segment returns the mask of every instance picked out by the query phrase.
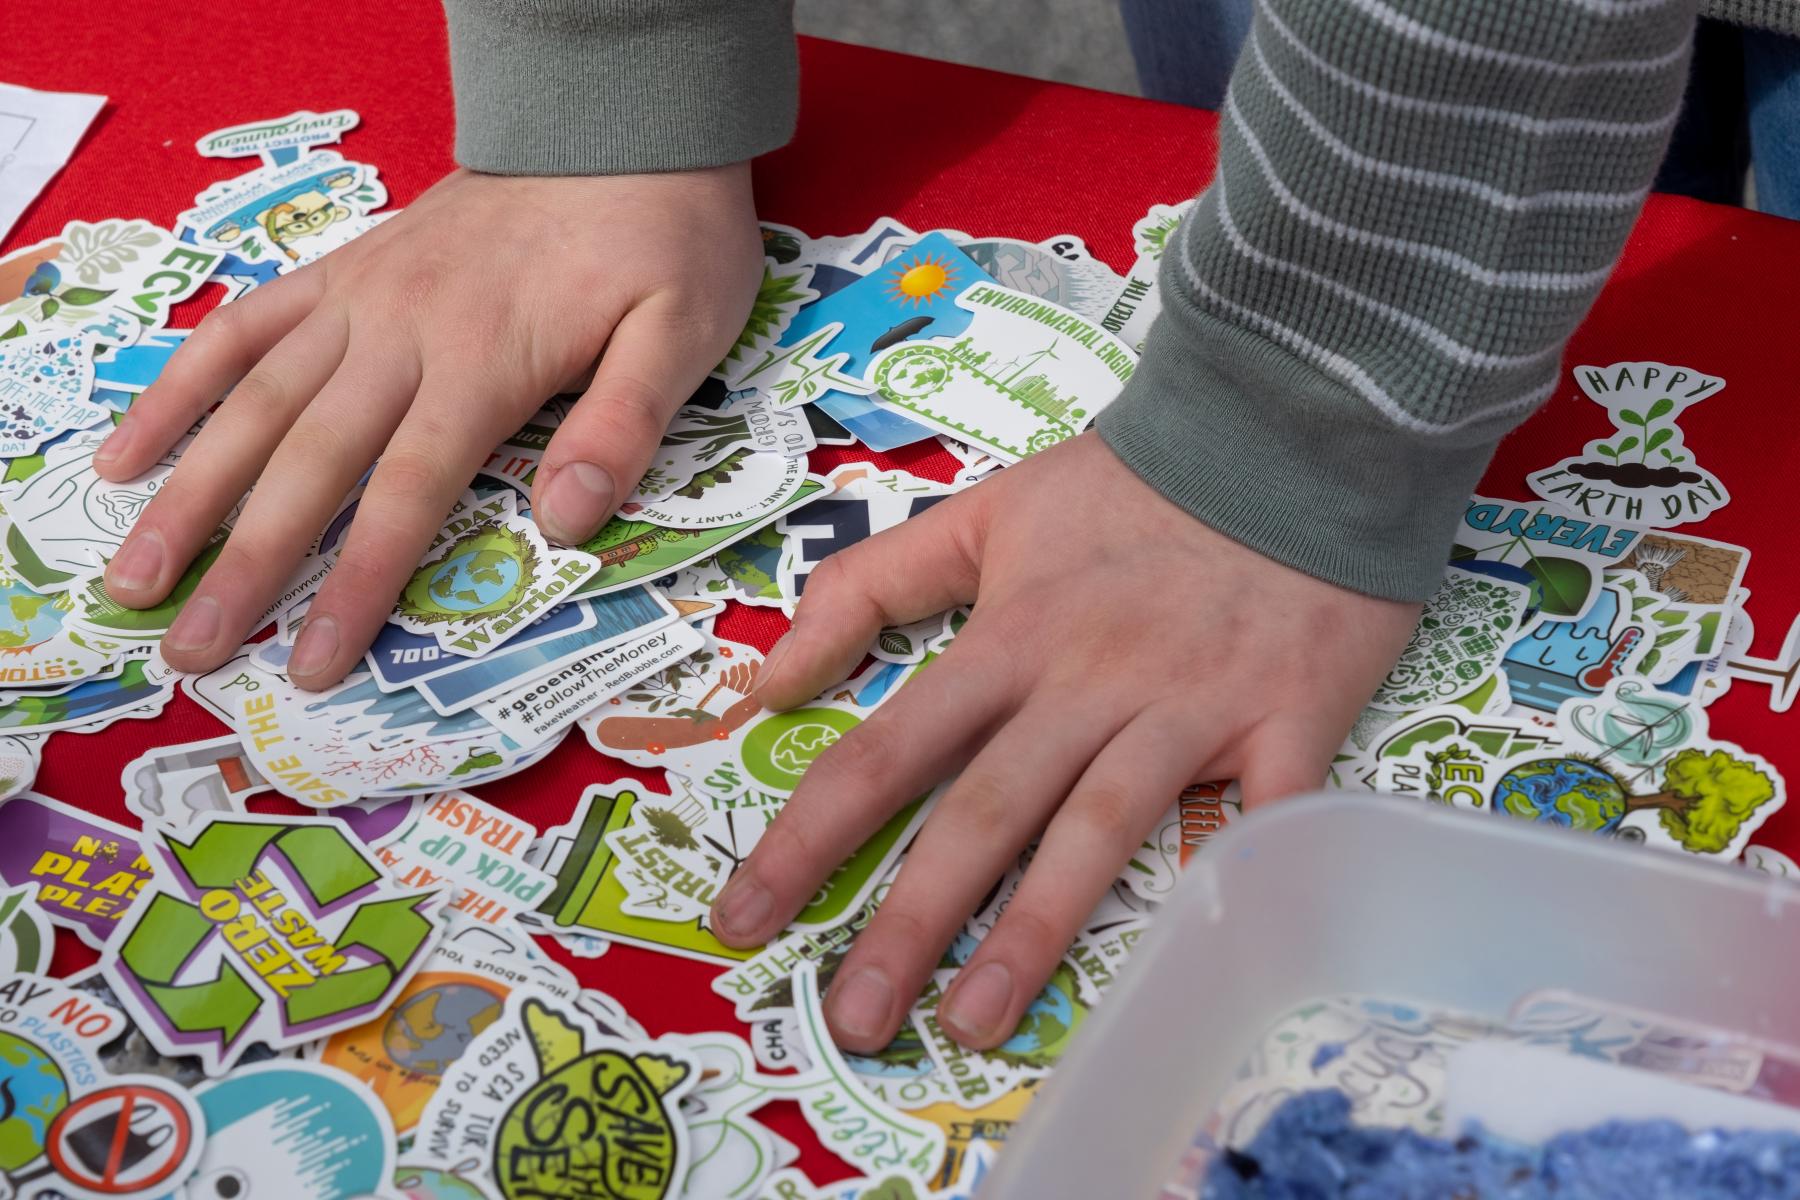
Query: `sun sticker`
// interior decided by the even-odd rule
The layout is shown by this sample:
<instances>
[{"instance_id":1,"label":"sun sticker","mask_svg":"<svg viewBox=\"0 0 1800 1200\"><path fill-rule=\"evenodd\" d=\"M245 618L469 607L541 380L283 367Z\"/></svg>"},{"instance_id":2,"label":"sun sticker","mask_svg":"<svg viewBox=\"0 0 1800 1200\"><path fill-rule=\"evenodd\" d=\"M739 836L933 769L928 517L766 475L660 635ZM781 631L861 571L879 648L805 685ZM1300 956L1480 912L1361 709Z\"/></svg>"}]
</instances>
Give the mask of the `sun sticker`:
<instances>
[{"instance_id":1,"label":"sun sticker","mask_svg":"<svg viewBox=\"0 0 1800 1200\"><path fill-rule=\"evenodd\" d=\"M957 278L956 266L947 258L928 253L899 259L890 268L887 296L903 306L921 307L940 297Z\"/></svg>"}]
</instances>

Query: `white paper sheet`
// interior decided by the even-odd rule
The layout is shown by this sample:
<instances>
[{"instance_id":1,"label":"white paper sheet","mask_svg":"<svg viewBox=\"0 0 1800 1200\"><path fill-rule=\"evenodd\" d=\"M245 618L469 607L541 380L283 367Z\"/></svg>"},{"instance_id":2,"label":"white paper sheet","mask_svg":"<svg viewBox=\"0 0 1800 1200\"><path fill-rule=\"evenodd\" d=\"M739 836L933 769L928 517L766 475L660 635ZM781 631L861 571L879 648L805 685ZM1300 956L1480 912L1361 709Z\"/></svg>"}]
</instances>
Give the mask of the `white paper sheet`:
<instances>
[{"instance_id":1,"label":"white paper sheet","mask_svg":"<svg viewBox=\"0 0 1800 1200\"><path fill-rule=\"evenodd\" d=\"M0 239L5 237L24 210L65 163L107 98L98 94L44 92L0 82Z\"/></svg>"}]
</instances>

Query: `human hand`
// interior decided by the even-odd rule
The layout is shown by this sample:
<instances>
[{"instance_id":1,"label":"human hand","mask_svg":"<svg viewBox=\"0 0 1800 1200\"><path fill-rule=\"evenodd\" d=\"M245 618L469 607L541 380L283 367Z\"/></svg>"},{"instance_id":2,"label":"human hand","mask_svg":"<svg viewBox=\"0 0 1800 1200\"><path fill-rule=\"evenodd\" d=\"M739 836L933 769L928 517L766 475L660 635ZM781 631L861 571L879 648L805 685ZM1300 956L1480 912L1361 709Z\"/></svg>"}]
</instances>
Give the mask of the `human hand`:
<instances>
[{"instance_id":1,"label":"human hand","mask_svg":"<svg viewBox=\"0 0 1800 1200\"><path fill-rule=\"evenodd\" d=\"M896 881L834 978L825 1008L838 1044L864 1054L886 1046L962 924L1033 838L1043 837L1016 894L940 1003L938 1020L961 1043L985 1050L1005 1040L1130 856L1186 784L1202 779L1239 778L1247 807L1320 785L1343 736L1407 642L1418 606L1360 596L1278 564L1206 527L1147 486L1092 433L1028 459L894 529L830 558L812 573L792 631L765 660L756 696L773 709L800 704L854 669L876 631L974 601L974 612L947 651L819 758L713 908L713 931L730 946L756 946L781 930L832 871L903 805L960 770L920 832Z\"/></svg>"},{"instance_id":2,"label":"human hand","mask_svg":"<svg viewBox=\"0 0 1800 1200\"><path fill-rule=\"evenodd\" d=\"M234 654L360 476L380 457L334 567L315 599L289 665L294 682L315 689L333 684L358 662L462 489L495 448L554 394L593 379L547 449L534 483L534 514L548 539L567 544L590 537L634 486L655 452L668 420L738 337L758 286L762 256L747 165L645 176L528 178L453 172L393 219L320 260L211 313L132 408L94 460L102 478L124 482L147 470L218 399L230 391L106 568L107 591L124 606L146 607L163 599L245 491L255 484L220 556L161 643L165 659L182 671L210 670Z\"/></svg>"}]
</instances>

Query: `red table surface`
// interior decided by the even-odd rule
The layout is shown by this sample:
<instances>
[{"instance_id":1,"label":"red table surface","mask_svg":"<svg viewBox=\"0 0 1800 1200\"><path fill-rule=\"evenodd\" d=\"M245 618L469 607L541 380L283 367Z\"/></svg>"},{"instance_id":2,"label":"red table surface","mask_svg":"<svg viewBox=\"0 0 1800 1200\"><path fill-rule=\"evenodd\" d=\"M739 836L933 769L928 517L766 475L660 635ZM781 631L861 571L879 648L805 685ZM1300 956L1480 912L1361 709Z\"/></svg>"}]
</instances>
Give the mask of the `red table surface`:
<instances>
[{"instance_id":1,"label":"red table surface","mask_svg":"<svg viewBox=\"0 0 1800 1200\"><path fill-rule=\"evenodd\" d=\"M108 93L110 101L74 157L0 247L0 253L59 233L66 220L143 216L167 227L204 187L252 165L197 156L194 139L221 126L308 109L355 108L364 119L339 150L377 167L399 207L451 167L452 110L441 12L426 0L338 6L325 21L293 21L283 10L218 5L42 6L5 29L0 78L34 88ZM817 235L851 233L888 214L922 230L939 226L1035 240L1070 231L1120 271L1132 261L1130 226L1152 203L1184 200L1211 175L1216 121L1209 113L827 42L802 40L802 116L795 141L756 164L759 212ZM1654 359L1725 376L1727 390L1682 417L1687 443L1732 492L1732 503L1689 531L1746 545L1756 552L1746 578L1763 656L1776 652L1800 596L1800 565L1789 556L1800 426L1790 407L1800 365L1790 282L1800 277L1800 226L1739 210L1656 196L1639 223L1616 275L1569 348L1568 364ZM125 720L98 734L53 736L46 747L36 789L113 819L125 819L118 779L124 764L151 746L219 735L221 726L182 695L156 720ZM618 946L598 961L569 960L583 982L615 994L654 1033L735 1027L728 1005L707 990L711 967ZM1553 400L1504 443L1483 485L1487 494L1529 499L1523 476L1610 432L1605 416L1568 378ZM665 791L660 778L599 756L577 733L534 769L481 791L543 828L566 820L585 786L631 776ZM1793 722L1768 711L1766 689L1741 683L1711 709L1715 734L1741 742L1800 782ZM848 1173L813 1142L790 1105L770 1109L769 1123L807 1148L801 1166L822 1182ZM784 624L778 615L733 606L720 631L767 648ZM1756 840L1800 855L1800 812L1776 813ZM946 479L953 461L933 443L892 457L891 462ZM214 300L206 293L177 312L172 325L191 326ZM88 960L71 936L60 937L59 970Z\"/></svg>"}]
</instances>

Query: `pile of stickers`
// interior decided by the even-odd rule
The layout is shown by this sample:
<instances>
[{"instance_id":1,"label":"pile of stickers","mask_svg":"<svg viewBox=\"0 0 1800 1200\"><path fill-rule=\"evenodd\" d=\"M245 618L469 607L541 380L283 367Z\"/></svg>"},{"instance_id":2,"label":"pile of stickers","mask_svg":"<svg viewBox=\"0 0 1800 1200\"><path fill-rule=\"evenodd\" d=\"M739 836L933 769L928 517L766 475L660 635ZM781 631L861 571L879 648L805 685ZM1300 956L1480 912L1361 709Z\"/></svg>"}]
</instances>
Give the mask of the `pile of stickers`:
<instances>
[{"instance_id":1,"label":"pile of stickers","mask_svg":"<svg viewBox=\"0 0 1800 1200\"><path fill-rule=\"evenodd\" d=\"M986 1054L959 1047L935 1021L940 990L1008 904L1029 853L972 916L894 1044L872 1058L841 1054L825 1034L819 1005L850 939L870 918L934 797L908 805L836 872L783 936L756 953L729 949L710 934L707 909L821 752L863 721L957 634L966 609L880 632L857 675L791 712L768 713L749 694L762 654L713 628L728 602L792 612L822 560L1087 427L1130 377L1157 302L1156 266L1185 209L1158 205L1134 228L1138 261L1120 277L1070 235L1033 242L879 223L854 237L818 238L769 224L762 288L741 338L672 424L645 479L592 540L565 550L544 542L527 509L534 469L566 409L559 398L499 447L445 520L360 670L325 692L303 693L286 676L292 644L356 508L354 494L321 535L255 641L218 671L178 678L155 648L225 541L228 522L161 606L131 611L108 596L100 573L185 446L134 482L106 484L91 467L96 447L187 335L166 327L170 307L211 281L231 300L323 255L389 217L377 170L327 150L357 119L339 111L247 124L201 138L201 154L259 161L200 195L169 231L142 220L85 221L0 259L0 588L0 729L0 1093L0 1191L10 1195L408 1197L914 1197L966 1195L1110 983L1195 848L1238 810L1234 784L1199 784L1179 798L1094 914L1012 1038ZM1684 444L1676 418L1725 384L1695 368L1632 361L1575 373L1620 432L1530 479L1534 503L1472 497L1445 581L1337 760L1332 781L1734 859L1786 796L1780 776L1751 751L1710 737L1704 707L1739 679L1767 682L1777 708L1793 700L1800 633L1771 661L1749 657L1745 549L1676 531L1730 499ZM43 737L160 713L178 688L221 720L224 736L148 751L120 782L137 829L29 791ZM711 963L743 1029L649 1038L634 1016L563 966L619 942ZM624 785L589 788L566 824L540 830L469 790L533 765L576 729L601 755L666 773L666 795ZM819 1140L860 1178L819 1189L792 1168L798 1152L755 1115L772 1101L794 1101ZM927 479L868 456L923 442L948 450L958 469ZM96 968L65 980L45 975L58 928L99 952ZM272 791L313 810L302 816L251 812L251 798ZM1766 870L1794 869L1771 850L1747 847Z\"/></svg>"}]
</instances>

